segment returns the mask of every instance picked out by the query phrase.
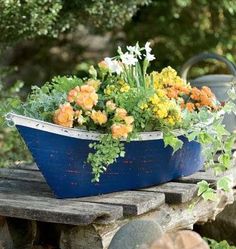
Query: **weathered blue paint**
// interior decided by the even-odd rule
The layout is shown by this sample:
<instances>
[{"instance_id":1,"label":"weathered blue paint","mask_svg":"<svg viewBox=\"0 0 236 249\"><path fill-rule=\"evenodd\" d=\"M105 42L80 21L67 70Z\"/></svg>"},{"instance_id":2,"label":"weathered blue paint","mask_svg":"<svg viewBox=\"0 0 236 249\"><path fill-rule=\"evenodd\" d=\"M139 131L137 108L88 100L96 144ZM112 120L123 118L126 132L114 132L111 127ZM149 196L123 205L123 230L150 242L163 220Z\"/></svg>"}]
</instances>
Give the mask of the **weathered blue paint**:
<instances>
[{"instance_id":1,"label":"weathered blue paint","mask_svg":"<svg viewBox=\"0 0 236 249\"><path fill-rule=\"evenodd\" d=\"M126 150L126 154L125 158L119 158L115 164L109 166L106 172L100 176L100 183L92 183L91 166L85 163L88 154L90 151L89 146L90 140L85 140L52 133L32 128L25 127L21 125L16 126L24 139L45 179L58 198L63 198L89 196L118 191L142 188L162 183L184 176L189 175L201 169L203 163L203 159L201 155L201 145L194 141L190 142L184 137L180 137L184 143L183 148L173 154L170 147L164 148L163 139L143 141L133 141L125 144Z\"/></svg>"}]
</instances>

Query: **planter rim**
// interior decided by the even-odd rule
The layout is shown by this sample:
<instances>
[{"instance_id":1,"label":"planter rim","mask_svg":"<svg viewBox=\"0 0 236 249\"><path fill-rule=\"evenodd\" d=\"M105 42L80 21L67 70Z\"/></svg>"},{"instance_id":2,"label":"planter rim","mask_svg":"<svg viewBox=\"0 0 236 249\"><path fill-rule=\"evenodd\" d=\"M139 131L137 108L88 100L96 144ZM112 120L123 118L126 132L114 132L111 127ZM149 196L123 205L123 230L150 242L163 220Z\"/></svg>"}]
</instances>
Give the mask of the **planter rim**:
<instances>
[{"instance_id":1,"label":"planter rim","mask_svg":"<svg viewBox=\"0 0 236 249\"><path fill-rule=\"evenodd\" d=\"M85 140L93 140L98 141L102 133L97 132L93 131L89 131L77 128L68 128L58 125L44 121L17 114L10 112L12 113L8 113L5 117L7 121L9 126L13 126L18 125L39 130L56 134L69 137L77 138ZM143 141L163 139L163 133L160 131L154 131L152 132L140 132L137 138L136 138L131 141ZM174 132L178 135L182 135L184 133L180 131L182 130L177 130ZM125 141L125 139L122 140Z\"/></svg>"}]
</instances>

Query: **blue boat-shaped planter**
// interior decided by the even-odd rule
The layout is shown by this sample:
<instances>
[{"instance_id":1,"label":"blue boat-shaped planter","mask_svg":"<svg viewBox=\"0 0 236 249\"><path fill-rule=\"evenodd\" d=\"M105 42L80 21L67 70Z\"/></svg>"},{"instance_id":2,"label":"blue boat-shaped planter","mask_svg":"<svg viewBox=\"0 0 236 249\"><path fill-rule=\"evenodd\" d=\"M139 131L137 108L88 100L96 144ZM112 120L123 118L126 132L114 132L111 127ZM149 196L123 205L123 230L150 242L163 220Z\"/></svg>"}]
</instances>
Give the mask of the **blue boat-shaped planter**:
<instances>
[{"instance_id":1,"label":"blue boat-shaped planter","mask_svg":"<svg viewBox=\"0 0 236 249\"><path fill-rule=\"evenodd\" d=\"M101 175L99 183L91 183L92 175L91 166L86 163L87 156L90 151L89 144L95 140L98 140L100 134L95 132L88 132L83 130L72 128L66 128L50 123L11 113L6 118L14 123L26 143L46 181L53 191L56 197L61 198L71 198L96 195L125 190L131 190L143 188L167 182L180 177L189 175L201 169L204 162L201 152L201 145L194 141L189 142L184 136L179 136L184 143L182 148L173 154L173 150L169 146L165 148L161 132L148 132L140 133L139 140L135 140L125 144L126 154L124 158L119 158L115 164L109 166L106 172Z\"/></svg>"}]
</instances>

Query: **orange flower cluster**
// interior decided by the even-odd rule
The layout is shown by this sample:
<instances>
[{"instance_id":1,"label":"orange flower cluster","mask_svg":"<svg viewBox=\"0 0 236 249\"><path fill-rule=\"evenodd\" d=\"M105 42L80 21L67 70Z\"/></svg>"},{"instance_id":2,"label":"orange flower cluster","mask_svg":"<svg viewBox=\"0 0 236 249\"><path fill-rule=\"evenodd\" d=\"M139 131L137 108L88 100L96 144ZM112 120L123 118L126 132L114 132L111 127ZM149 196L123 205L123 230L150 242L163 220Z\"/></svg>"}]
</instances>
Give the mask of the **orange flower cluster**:
<instances>
[{"instance_id":1,"label":"orange flower cluster","mask_svg":"<svg viewBox=\"0 0 236 249\"><path fill-rule=\"evenodd\" d=\"M115 139L119 139L123 137L123 138L127 138L128 135L132 130L133 129L132 126L124 124L113 124L111 127L112 133L112 137Z\"/></svg>"},{"instance_id":2,"label":"orange flower cluster","mask_svg":"<svg viewBox=\"0 0 236 249\"><path fill-rule=\"evenodd\" d=\"M184 95L188 95L190 92L190 87L187 85L183 86L179 85L172 85L171 87L167 88L167 96L171 99L177 99L177 98L182 96Z\"/></svg>"},{"instance_id":3,"label":"orange flower cluster","mask_svg":"<svg viewBox=\"0 0 236 249\"><path fill-rule=\"evenodd\" d=\"M115 112L115 119L124 123L116 123L111 126L112 136L114 139L127 138L128 134L133 131L133 124L134 120L133 116L127 116L127 111L123 108L117 108Z\"/></svg>"},{"instance_id":4,"label":"orange flower cluster","mask_svg":"<svg viewBox=\"0 0 236 249\"><path fill-rule=\"evenodd\" d=\"M93 86L86 84L88 85L83 85L80 87L78 86L73 89L68 93L67 100L71 103L76 102L76 104L85 110L92 110L93 106L95 106L96 105L98 100L98 96L96 92L96 90Z\"/></svg>"},{"instance_id":5,"label":"orange flower cluster","mask_svg":"<svg viewBox=\"0 0 236 249\"><path fill-rule=\"evenodd\" d=\"M181 108L183 109L185 108L191 112L201 107L208 107L214 109L216 108L215 103L214 105L215 96L212 92L211 89L205 86L200 89L199 89L195 87L191 88L191 87L187 85L185 86L174 86L174 85L166 89L166 94L168 98L173 99L177 99L180 97L184 97L185 95L188 100L185 104L184 98L182 103L181 104Z\"/></svg>"},{"instance_id":6,"label":"orange flower cluster","mask_svg":"<svg viewBox=\"0 0 236 249\"><path fill-rule=\"evenodd\" d=\"M196 109L202 107L208 107L214 109L216 109L216 106L214 102L215 98L215 96L209 88L205 86L204 85L201 89L195 88L197 87L192 88L189 95L192 101L193 101L194 107L191 109Z\"/></svg>"},{"instance_id":7,"label":"orange flower cluster","mask_svg":"<svg viewBox=\"0 0 236 249\"><path fill-rule=\"evenodd\" d=\"M97 111L93 110L90 117L91 117L91 118L94 122L95 123L101 125L106 123L107 121L107 116L105 112L103 110L103 112L99 110L100 111Z\"/></svg>"},{"instance_id":8,"label":"orange flower cluster","mask_svg":"<svg viewBox=\"0 0 236 249\"><path fill-rule=\"evenodd\" d=\"M72 127L73 125L73 121L75 112L74 111L72 107L69 103L65 103L64 105L60 105L60 107L56 110L54 114L53 121L56 124L61 125L65 127Z\"/></svg>"}]
</instances>

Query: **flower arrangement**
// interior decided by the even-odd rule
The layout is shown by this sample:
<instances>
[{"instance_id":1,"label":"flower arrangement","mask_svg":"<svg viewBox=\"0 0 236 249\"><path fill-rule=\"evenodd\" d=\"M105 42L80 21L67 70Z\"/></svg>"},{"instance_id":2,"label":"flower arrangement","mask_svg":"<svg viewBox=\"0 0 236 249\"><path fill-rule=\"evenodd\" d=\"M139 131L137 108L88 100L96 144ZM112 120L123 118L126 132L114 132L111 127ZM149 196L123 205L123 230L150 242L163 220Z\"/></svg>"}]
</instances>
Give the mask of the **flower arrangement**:
<instances>
[{"instance_id":1,"label":"flower arrangement","mask_svg":"<svg viewBox=\"0 0 236 249\"><path fill-rule=\"evenodd\" d=\"M134 46L128 46L125 52L119 47L117 56L111 58L107 57L95 67L91 66L89 73L90 77L80 79L75 76L69 77L56 77L50 82L40 87L34 87L26 102L16 109L15 112L38 119L54 123L61 126L100 132L100 141L90 144L92 151L88 156L87 161L92 167L93 181L98 181L101 174L106 171L107 167L125 154L124 143L138 138L140 132L155 131L162 131L165 146L172 146L174 152L182 147L183 142L179 138L180 134L186 136L189 141L195 140L202 144L207 166L211 165L219 173L230 166L231 148L235 138L221 125L224 112L230 112L234 105L229 101L223 106L217 100L211 90L207 87L197 89L179 77L174 69L168 66L160 71L148 72L149 63L156 58L151 52L150 42L147 42L144 47L140 47L138 43ZM219 148L222 152L217 162L213 161L214 156ZM229 94L235 100L234 87Z\"/></svg>"}]
</instances>

